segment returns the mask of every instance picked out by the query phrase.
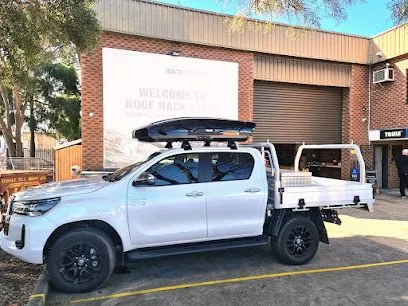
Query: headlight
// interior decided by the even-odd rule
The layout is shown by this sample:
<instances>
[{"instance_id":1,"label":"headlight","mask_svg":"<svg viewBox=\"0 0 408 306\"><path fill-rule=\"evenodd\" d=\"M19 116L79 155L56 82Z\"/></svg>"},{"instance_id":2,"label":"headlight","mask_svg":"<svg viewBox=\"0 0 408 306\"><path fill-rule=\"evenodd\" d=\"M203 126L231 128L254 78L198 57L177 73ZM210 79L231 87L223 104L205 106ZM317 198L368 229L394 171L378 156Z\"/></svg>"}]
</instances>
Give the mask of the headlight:
<instances>
[{"instance_id":1,"label":"headlight","mask_svg":"<svg viewBox=\"0 0 408 306\"><path fill-rule=\"evenodd\" d=\"M52 208L58 203L60 202L61 198L52 198L50 199L45 199L29 201L14 201L12 205L12 209L13 213L31 216L38 216L42 215L48 211Z\"/></svg>"}]
</instances>

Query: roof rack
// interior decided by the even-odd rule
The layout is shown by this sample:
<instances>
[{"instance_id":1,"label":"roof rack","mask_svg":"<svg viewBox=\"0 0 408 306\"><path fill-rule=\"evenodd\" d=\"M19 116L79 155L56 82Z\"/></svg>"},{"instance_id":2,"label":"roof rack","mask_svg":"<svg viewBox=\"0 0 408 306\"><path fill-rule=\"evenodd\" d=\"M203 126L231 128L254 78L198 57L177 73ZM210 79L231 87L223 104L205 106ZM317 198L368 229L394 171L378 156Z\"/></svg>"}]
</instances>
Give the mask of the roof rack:
<instances>
[{"instance_id":1,"label":"roof rack","mask_svg":"<svg viewBox=\"0 0 408 306\"><path fill-rule=\"evenodd\" d=\"M249 139L256 125L252 122L225 119L205 118L176 118L159 121L149 124L133 131L132 136L139 141L148 142L166 142L166 148L172 148L172 142L182 142L181 147L186 150L192 149L188 141L204 141L204 146L210 146L210 142L227 142L229 148L236 149L235 141L245 141Z\"/></svg>"}]
</instances>

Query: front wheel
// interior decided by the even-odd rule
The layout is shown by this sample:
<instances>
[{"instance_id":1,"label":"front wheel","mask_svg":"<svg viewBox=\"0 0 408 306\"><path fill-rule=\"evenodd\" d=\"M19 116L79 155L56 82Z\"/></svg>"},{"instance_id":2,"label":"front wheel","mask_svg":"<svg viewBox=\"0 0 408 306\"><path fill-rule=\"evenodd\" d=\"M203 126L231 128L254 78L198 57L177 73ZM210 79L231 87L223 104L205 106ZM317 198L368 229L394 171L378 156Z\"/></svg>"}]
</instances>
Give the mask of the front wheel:
<instances>
[{"instance_id":1,"label":"front wheel","mask_svg":"<svg viewBox=\"0 0 408 306\"><path fill-rule=\"evenodd\" d=\"M289 219L282 227L277 237L272 237L272 248L278 260L286 264L299 265L309 262L314 256L318 249L319 241L319 233L313 221L305 217L296 216Z\"/></svg>"},{"instance_id":2,"label":"front wheel","mask_svg":"<svg viewBox=\"0 0 408 306\"><path fill-rule=\"evenodd\" d=\"M47 267L50 280L55 287L64 292L73 293L86 292L95 289L104 283L110 276L116 264L116 255L113 243L109 236L100 230L92 228L79 228L66 233L59 238L52 246L47 259Z\"/></svg>"}]
</instances>

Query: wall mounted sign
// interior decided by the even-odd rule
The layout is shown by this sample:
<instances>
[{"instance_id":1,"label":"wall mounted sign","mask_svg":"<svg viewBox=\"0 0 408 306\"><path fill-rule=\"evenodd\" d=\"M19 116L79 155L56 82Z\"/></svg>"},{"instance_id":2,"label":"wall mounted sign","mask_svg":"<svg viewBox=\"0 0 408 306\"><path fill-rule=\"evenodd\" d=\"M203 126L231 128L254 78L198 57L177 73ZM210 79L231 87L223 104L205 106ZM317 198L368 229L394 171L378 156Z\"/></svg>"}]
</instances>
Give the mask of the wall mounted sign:
<instances>
[{"instance_id":1,"label":"wall mounted sign","mask_svg":"<svg viewBox=\"0 0 408 306\"><path fill-rule=\"evenodd\" d=\"M377 171L375 170L366 170L366 179L367 183L369 183L373 185L377 185Z\"/></svg>"},{"instance_id":2,"label":"wall mounted sign","mask_svg":"<svg viewBox=\"0 0 408 306\"><path fill-rule=\"evenodd\" d=\"M144 159L150 154L159 149L161 144L142 143L132 139L132 131L146 124L165 119L181 117L210 117L230 119L238 119L238 63L232 62L207 60L182 56L174 56L107 48L103 48L102 56L103 66L103 82L104 168L117 168Z\"/></svg>"},{"instance_id":3,"label":"wall mounted sign","mask_svg":"<svg viewBox=\"0 0 408 306\"><path fill-rule=\"evenodd\" d=\"M391 129L389 130L381 130L380 133L380 139L403 139L407 138L408 132L407 134L407 129Z\"/></svg>"}]
</instances>

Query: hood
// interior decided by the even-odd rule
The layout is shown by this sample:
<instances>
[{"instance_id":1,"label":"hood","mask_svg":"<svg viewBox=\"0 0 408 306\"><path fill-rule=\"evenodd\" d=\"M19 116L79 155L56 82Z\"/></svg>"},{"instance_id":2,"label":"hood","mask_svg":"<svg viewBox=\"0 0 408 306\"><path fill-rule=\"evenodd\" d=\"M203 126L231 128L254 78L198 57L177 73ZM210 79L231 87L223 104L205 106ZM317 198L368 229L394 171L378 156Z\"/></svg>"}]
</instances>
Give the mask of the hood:
<instances>
[{"instance_id":1,"label":"hood","mask_svg":"<svg viewBox=\"0 0 408 306\"><path fill-rule=\"evenodd\" d=\"M30 188L20 192L14 194L16 200L18 201L35 200L74 195L90 193L95 191L105 186L110 183L102 179L102 177L97 176L84 179L80 179L60 182L50 183Z\"/></svg>"}]
</instances>

